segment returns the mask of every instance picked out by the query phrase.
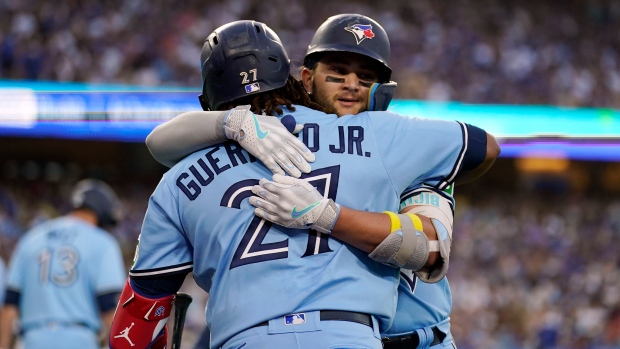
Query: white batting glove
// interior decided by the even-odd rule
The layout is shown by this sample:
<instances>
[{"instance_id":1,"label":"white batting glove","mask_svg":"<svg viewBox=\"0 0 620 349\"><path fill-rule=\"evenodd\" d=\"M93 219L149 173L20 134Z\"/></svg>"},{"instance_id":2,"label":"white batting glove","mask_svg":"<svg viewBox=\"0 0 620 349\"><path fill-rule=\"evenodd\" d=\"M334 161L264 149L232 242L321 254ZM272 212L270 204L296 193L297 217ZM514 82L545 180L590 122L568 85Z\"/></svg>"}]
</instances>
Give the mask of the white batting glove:
<instances>
[{"instance_id":1,"label":"white batting glove","mask_svg":"<svg viewBox=\"0 0 620 349\"><path fill-rule=\"evenodd\" d=\"M255 214L259 217L279 225L290 228L311 229L327 234L331 232L340 211L340 206L322 195L310 184L304 180L276 174L273 177L273 182L266 179L261 179L258 185L253 186L252 190L257 196L250 197L249 202L255 207Z\"/></svg>"},{"instance_id":2,"label":"white batting glove","mask_svg":"<svg viewBox=\"0 0 620 349\"><path fill-rule=\"evenodd\" d=\"M250 111L250 106L240 106L231 110L224 120L224 132L227 138L236 141L247 151L258 159L275 174L282 174L286 173L297 178L301 176L301 172L307 173L312 170L308 162L315 162L315 155L296 137L282 124L278 118L272 116L256 115ZM293 132L299 132L304 126L296 123Z\"/></svg>"}]
</instances>

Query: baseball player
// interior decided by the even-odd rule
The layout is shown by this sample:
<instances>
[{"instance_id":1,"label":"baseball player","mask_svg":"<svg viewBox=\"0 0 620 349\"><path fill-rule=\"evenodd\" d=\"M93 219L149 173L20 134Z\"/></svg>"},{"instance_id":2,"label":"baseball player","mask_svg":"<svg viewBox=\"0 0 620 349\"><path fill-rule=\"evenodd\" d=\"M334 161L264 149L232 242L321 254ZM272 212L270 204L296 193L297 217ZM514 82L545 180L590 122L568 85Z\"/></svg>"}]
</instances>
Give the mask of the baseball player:
<instances>
[{"instance_id":1,"label":"baseball player","mask_svg":"<svg viewBox=\"0 0 620 349\"><path fill-rule=\"evenodd\" d=\"M397 312L392 326L381 334L387 337L384 344L385 349L443 347L455 344L450 331L449 315L452 307L452 301L448 279L440 277L447 273L448 262L447 258L439 269L434 269L435 275L428 275L429 269L415 275L406 270L402 271L400 281ZM306 54L302 71L302 78L306 90L313 94L314 100L330 100L331 96L336 95L346 87L328 82L323 76L329 59L336 53L346 52L363 55L379 63L373 69L378 74L385 75L390 73L387 63L390 50L387 35L378 23L368 17L354 14L344 14L330 17L318 28ZM454 202L452 190L452 185L434 185L412 186L402 193L400 208L401 212L424 212L433 218L433 224L451 241ZM499 148L493 137L487 134L485 138L482 134L477 139L480 146L485 140L489 147L482 165L460 173L457 179L461 183L472 180L488 169L499 154ZM340 224L336 227L349 228L352 233L345 235L335 234L339 239L362 248L365 242L374 242L385 233L377 234L382 231L375 229L374 233L360 234L358 229L369 228L368 224ZM356 104L345 110L342 104L335 102L333 108L341 114L355 112ZM363 110L364 104L358 103L357 110ZM358 213L356 217L360 222L364 222ZM419 275L427 282L419 282ZM445 246L449 249L450 243L446 242ZM431 209L435 214L428 214Z\"/></svg>"},{"instance_id":2,"label":"baseball player","mask_svg":"<svg viewBox=\"0 0 620 349\"><path fill-rule=\"evenodd\" d=\"M14 322L19 319L24 349L66 348L89 349L101 348L99 333L108 331L119 295L124 283L126 271L119 246L115 238L101 228L114 225L119 217L119 202L113 190L106 183L93 179L87 179L77 183L72 194L73 211L65 216L47 221L33 228L22 237L13 253L9 266L9 277L0 327L0 348L9 348L12 340Z\"/></svg>"},{"instance_id":3,"label":"baseball player","mask_svg":"<svg viewBox=\"0 0 620 349\"><path fill-rule=\"evenodd\" d=\"M302 78L306 89L320 105L340 115L353 114L372 107L375 100L366 100L361 95L347 93L348 86L345 82L344 74L352 69L351 60L354 64L358 59L341 53L356 54L371 58L365 61L359 74L363 76L374 76L382 83L378 87L393 85L388 83L390 71L386 63L389 56L389 43L383 29L373 20L365 16L348 14L331 17L319 29L314 37L305 60L305 67L302 71ZM386 348L443 346L454 345L449 326L449 315L451 311L451 296L447 279L443 278L448 266L448 258L442 258L438 268L423 270L422 279L428 282L420 282L409 270L402 271L397 314L393 324L383 335L390 337L385 344ZM160 125L150 136L149 147L158 160L173 163L179 158L187 154L189 149L194 150L204 147L207 141L202 130L209 127L201 127L198 135L191 138L186 137L190 129L202 116L203 124L206 119L203 114L182 115L168 124ZM441 189L426 185L409 187L402 195L401 212L411 211L433 211L432 224L425 222L433 228L438 227L444 239L451 238L453 209L452 186L448 185ZM350 229L350 236L342 236L342 231L335 229L334 236L364 250L373 249L385 238L385 230L368 224L369 220L359 218L363 213L358 212L349 217L357 218L358 225L354 221L341 225ZM480 133L477 141L479 147L486 142L489 147L482 165L462 171L457 179L462 182L472 180L488 169L499 153L499 148L492 136ZM374 104L375 108L386 108L391 99L391 95ZM379 91L376 84L369 87L371 99L374 91ZM169 144L175 144L174 152L164 148ZM288 224L272 216L272 221L279 224ZM362 229L369 229L368 234L359 234ZM183 138L182 142L171 142L177 138ZM181 126L181 121L185 121L188 126ZM333 53L338 53L334 63ZM449 250L449 240L444 246Z\"/></svg>"},{"instance_id":4,"label":"baseball player","mask_svg":"<svg viewBox=\"0 0 620 349\"><path fill-rule=\"evenodd\" d=\"M299 208L298 212L294 210L292 211L297 215L302 215L299 217L303 217L305 218L300 220L303 221L308 218L308 213L306 212L317 212L317 209L314 209L309 206L308 206L303 209ZM313 243L315 247L312 251L316 254L316 253L321 251L321 247L323 244L320 239L324 237L324 236L317 233L317 234L314 235L316 239L317 240ZM331 147L326 144L323 144L323 148L326 148L330 150L326 151L329 157L331 153L333 158L333 154L341 154L345 152L339 151L338 147L333 144L332 145ZM222 307L222 305L219 305L215 298L211 298L212 303L209 308L211 309L219 307ZM461 159L478 158L479 158L479 154L477 157L475 156L472 157L472 154L466 152L460 155L464 157ZM391 118L388 116L395 116L394 114L388 113L381 113L380 117L382 120L387 118L387 119ZM212 328L214 335L212 339L213 341L218 336L217 332L223 330L220 328ZM470 140L466 138L464 140L461 133L462 129L459 132L459 137L456 138L460 138L461 142L460 146L464 145L463 144L462 142L467 142ZM319 143L322 143L319 141L313 145L313 148L317 148L315 150L320 152L321 147ZM408 227L400 227L398 228L402 231L406 231L406 235L409 236L410 231ZM334 133L333 131L331 136L335 136L337 133L337 138L343 136L342 132L342 128L341 130ZM223 324L219 325L220 319L221 318L218 316L214 318L216 318L218 319L217 323L214 324L218 326L218 327L223 326L227 323L225 320ZM355 203L355 205L360 206L361 201L357 200L353 200L351 201ZM319 207L324 206L322 207L329 206L325 204L325 205L317 203L317 204L312 207ZM416 127L415 132L419 132L423 130L423 127ZM360 190L356 191L355 188L351 189L351 187L347 187L349 188L354 192L357 192L358 196L363 194L358 192ZM253 250L249 247L244 250L245 252L243 253L249 253ZM299 116L305 116L304 113L295 112L296 117ZM322 189L325 193L329 192L328 188L324 187L325 186L324 184ZM355 145L358 141L363 141L360 139L356 139L356 140L350 143L351 145L351 143ZM313 123L311 128L320 127L320 123L316 125ZM384 218L389 220L388 216L383 214L378 214L380 215ZM256 142L258 142L257 141L256 137L252 137L250 141ZM330 228L325 229L324 227L322 231L328 232L327 231L331 230L331 226L330 224ZM427 120L427 121L421 123L423 124L430 123L428 124L432 124L435 122L431 122ZM367 157L371 157L371 152L367 152L369 153L364 153ZM248 128L243 131L247 131L245 134L252 134L252 132L248 131ZM414 262L419 263L419 261L405 261L406 263L405 264L409 263L409 262L413 263ZM363 113L364 117L364 118L370 116L368 113ZM315 224L312 225L316 229L320 229L320 227ZM360 255L361 259L363 260L367 257L364 255ZM323 133L324 128L321 128L321 137L323 137ZM462 125L462 127L467 128L471 128L471 126ZM451 125L457 124L455 125L461 125L462 124L454 123L447 123ZM454 169L453 168L454 163L450 165L450 170ZM330 176L330 181L327 182L333 183L334 181ZM261 135L261 133L265 134L264 130L263 130L257 134ZM388 143L392 142L392 138L390 136L390 141L386 141L386 143ZM208 93L204 94L204 87L203 89L203 98L205 94L206 95L209 96L209 94ZM253 124L252 123L246 124L247 128ZM351 120L351 118L343 118L339 120L347 119L345 120ZM407 119L406 117L405 121L406 120L414 122L413 119ZM259 129L255 127L254 132L260 131L259 130ZM304 175L307 179L308 177L309 176L313 173L309 173L311 174ZM333 240L329 240L329 241L328 245L329 247ZM194 272L196 272L196 265L194 262ZM217 41L222 42L222 38L218 36L219 40ZM229 114L230 113L224 113L221 115L225 115L229 116ZM233 137L229 136L228 138L236 139L233 134ZM368 125L369 129L373 129L374 127ZM360 116L353 118L356 119L361 118L361 116ZM337 144L342 144L342 139L340 139L341 143L334 143ZM346 187L348 186L346 184L342 184L345 188ZM306 137L310 138L310 134L308 131L308 136ZM382 325L386 325L386 323L382 321ZM140 254L138 254L138 261L140 258ZM425 133L425 137L426 136L430 135L427 133ZM386 193L390 192L392 190L387 190ZM352 151L348 154L353 154L354 152ZM360 157L360 154L356 154L356 156ZM211 291L211 293L212 297L213 297L213 291ZM306 131L304 131L304 136L306 135ZM212 314L217 311L211 311ZM393 133L393 129L392 128L392 132L387 132L389 133ZM319 212L324 211L322 208ZM237 50L237 52L243 51L241 50ZM214 114L213 118L215 121L215 116ZM321 177L325 177L325 175L321 175ZM363 183L363 179L362 181L357 184L362 183ZM283 299L279 299L280 303ZM209 311L207 315L209 319ZM260 250L256 251L253 252L260 252ZM203 69L203 76L205 75ZM363 120L356 120L361 122ZM242 124L243 121L238 122ZM390 180L386 179L385 180L389 182L389 181ZM313 139L309 142L312 143ZM193 155L192 156L196 156L196 153ZM343 183L342 180L341 182L337 182L339 183ZM218 314L223 315L224 311L222 314L218 313ZM214 107L215 110L218 107ZM234 114L234 112L230 114L230 115ZM337 127L336 130L340 130ZM376 144L380 142L375 142L375 144ZM187 159L183 160L187 162ZM466 164L469 161L465 161ZM317 223L312 220L311 219L312 222ZM329 222L333 224L333 221ZM249 241L255 241L250 239ZM311 252L309 255L313 255ZM341 168L338 172L340 173ZM145 237L142 237L142 241L144 238ZM413 132L415 130L410 130ZM411 266L407 265L405 265L409 267ZM315 121L319 121L317 120L312 120ZM226 127L223 128L226 130ZM142 242L141 240L141 245L143 242L143 241ZM378 115L374 115L372 116L376 116ZM255 121L255 125L256 127L256 123ZM308 124L306 124L307 128ZM328 133L330 132L324 131ZM340 187L341 184L338 185ZM369 187L373 187L375 186L371 186ZM402 188L403 190L406 188ZM367 205L371 205L373 204L369 204ZM411 251L412 253L415 251ZM459 157L458 155L455 156ZM331 217L334 218L335 220L335 217ZM387 298L391 298L391 295L390 297ZM484 156L481 157L484 158ZM337 190L340 191L340 189ZM204 70L204 65L203 68ZM206 84L205 87L206 89ZM420 126L422 125L417 125ZM355 138L357 137L352 137ZM153 150L152 148L151 151ZM482 149L485 150L487 149ZM320 214L319 217L321 216ZM148 249L151 250L153 249ZM310 251L305 251L308 252Z\"/></svg>"}]
</instances>

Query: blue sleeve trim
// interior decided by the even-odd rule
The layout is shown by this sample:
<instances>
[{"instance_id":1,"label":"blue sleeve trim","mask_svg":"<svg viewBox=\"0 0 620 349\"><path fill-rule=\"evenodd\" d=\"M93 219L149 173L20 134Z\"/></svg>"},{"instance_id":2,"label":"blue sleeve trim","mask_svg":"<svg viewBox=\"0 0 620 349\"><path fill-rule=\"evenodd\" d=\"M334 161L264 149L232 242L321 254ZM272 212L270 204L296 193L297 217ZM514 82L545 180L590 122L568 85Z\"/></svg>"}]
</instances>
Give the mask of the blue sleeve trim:
<instances>
[{"instance_id":1,"label":"blue sleeve trim","mask_svg":"<svg viewBox=\"0 0 620 349\"><path fill-rule=\"evenodd\" d=\"M5 305L13 305L18 307L20 301L21 295L20 291L19 291L12 289L7 289L5 295Z\"/></svg>"},{"instance_id":2,"label":"blue sleeve trim","mask_svg":"<svg viewBox=\"0 0 620 349\"><path fill-rule=\"evenodd\" d=\"M468 129L466 124L461 122L457 122L461 129L461 133L463 141L463 144L459 152L457 160L448 176L441 181L435 186L440 190L444 189L454 182L455 178L462 168L462 164L464 160L465 154L467 153L469 137L468 134Z\"/></svg>"},{"instance_id":3,"label":"blue sleeve trim","mask_svg":"<svg viewBox=\"0 0 620 349\"><path fill-rule=\"evenodd\" d=\"M156 278L145 279L145 278L136 279L130 276L130 283L135 292L136 292L142 296L149 298L160 298L178 292L181 287L189 270L188 272L164 275L161 275Z\"/></svg>"},{"instance_id":4,"label":"blue sleeve trim","mask_svg":"<svg viewBox=\"0 0 620 349\"><path fill-rule=\"evenodd\" d=\"M117 291L107 293L98 295L96 299L100 312L107 312L113 310L116 306L121 292Z\"/></svg>"},{"instance_id":5,"label":"blue sleeve trim","mask_svg":"<svg viewBox=\"0 0 620 349\"><path fill-rule=\"evenodd\" d=\"M467 140L468 145L466 153L463 161L462 168L463 171L469 171L474 169L478 167L484 160L486 156L487 142L487 133L483 130L473 125L465 124L468 130L468 142Z\"/></svg>"},{"instance_id":6,"label":"blue sleeve trim","mask_svg":"<svg viewBox=\"0 0 620 349\"><path fill-rule=\"evenodd\" d=\"M133 269L129 271L129 275L132 279L151 278L155 278L162 277L166 275L178 274L182 274L184 275L192 271L193 267L193 262L190 261L176 265L150 269L138 270Z\"/></svg>"}]
</instances>

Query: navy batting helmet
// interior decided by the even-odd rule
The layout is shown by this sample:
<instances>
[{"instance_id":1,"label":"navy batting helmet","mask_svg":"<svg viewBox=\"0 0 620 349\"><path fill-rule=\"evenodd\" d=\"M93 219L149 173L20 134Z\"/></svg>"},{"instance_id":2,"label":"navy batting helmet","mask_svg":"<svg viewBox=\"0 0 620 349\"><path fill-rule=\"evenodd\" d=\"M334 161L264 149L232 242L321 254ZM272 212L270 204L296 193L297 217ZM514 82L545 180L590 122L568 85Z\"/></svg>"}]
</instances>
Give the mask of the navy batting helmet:
<instances>
[{"instance_id":1,"label":"navy batting helmet","mask_svg":"<svg viewBox=\"0 0 620 349\"><path fill-rule=\"evenodd\" d=\"M390 43L386 32L377 22L366 16L358 14L343 14L329 17L317 30L308 48L307 54L304 59L304 66L312 69L316 63L320 60L320 54L328 52L350 52L360 54L371 58L380 63L382 68L380 75L380 82L386 82L390 80L392 71L387 62L390 56Z\"/></svg>"},{"instance_id":2,"label":"navy batting helmet","mask_svg":"<svg viewBox=\"0 0 620 349\"><path fill-rule=\"evenodd\" d=\"M116 224L120 218L120 203L118 198L110 186L100 180L90 179L85 179L76 184L73 191L71 200L74 209L87 209L93 212L97 215L99 226L112 226Z\"/></svg>"},{"instance_id":3,"label":"navy batting helmet","mask_svg":"<svg viewBox=\"0 0 620 349\"><path fill-rule=\"evenodd\" d=\"M204 110L217 110L224 103L246 96L279 88L285 85L290 74L290 60L277 34L266 25L257 21L243 20L233 22L220 27L208 36L204 44L201 55L202 89L202 94L199 99Z\"/></svg>"}]
</instances>

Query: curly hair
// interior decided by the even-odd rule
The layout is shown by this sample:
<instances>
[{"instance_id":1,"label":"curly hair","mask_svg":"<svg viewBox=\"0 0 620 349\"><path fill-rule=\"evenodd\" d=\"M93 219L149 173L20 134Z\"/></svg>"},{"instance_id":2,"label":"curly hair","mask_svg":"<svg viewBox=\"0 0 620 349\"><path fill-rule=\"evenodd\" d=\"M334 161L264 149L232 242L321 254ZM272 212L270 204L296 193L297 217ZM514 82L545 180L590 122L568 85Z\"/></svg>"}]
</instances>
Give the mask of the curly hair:
<instances>
[{"instance_id":1,"label":"curly hair","mask_svg":"<svg viewBox=\"0 0 620 349\"><path fill-rule=\"evenodd\" d=\"M281 106L285 106L289 111L295 111L294 105L304 106L319 111L325 111L320 105L312 101L303 86L301 82L296 79L290 75L284 87L257 94L258 95L240 98L223 105L220 109L225 110L231 109L239 105L245 105L250 104L252 112L259 114L264 114L272 116L276 114L284 114Z\"/></svg>"}]
</instances>

